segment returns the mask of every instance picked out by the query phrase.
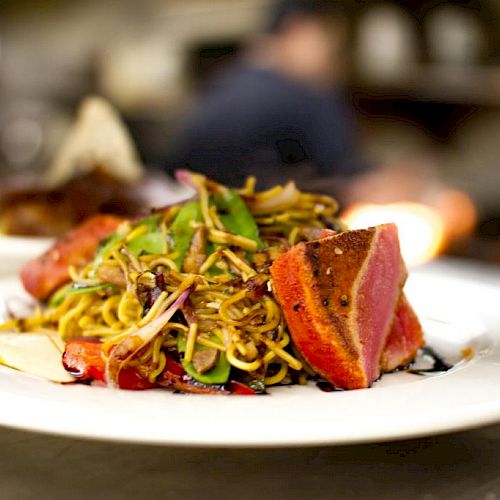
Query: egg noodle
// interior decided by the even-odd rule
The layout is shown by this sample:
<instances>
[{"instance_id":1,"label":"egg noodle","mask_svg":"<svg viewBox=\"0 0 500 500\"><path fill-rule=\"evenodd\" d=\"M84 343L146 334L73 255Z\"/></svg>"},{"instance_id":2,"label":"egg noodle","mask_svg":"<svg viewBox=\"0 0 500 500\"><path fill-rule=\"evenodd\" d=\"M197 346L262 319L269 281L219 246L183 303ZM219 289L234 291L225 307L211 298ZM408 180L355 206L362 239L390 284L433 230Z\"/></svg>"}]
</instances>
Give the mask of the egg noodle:
<instances>
[{"instance_id":1,"label":"egg noodle","mask_svg":"<svg viewBox=\"0 0 500 500\"><path fill-rule=\"evenodd\" d=\"M77 337L93 337L102 340L102 355L107 361L118 345L157 320L188 290L189 296L180 309L123 362L129 367L135 367L152 383L164 372L169 352L185 363L192 362L200 350L210 350L227 361L240 379L262 381L264 386L305 381L304 363L291 347L290 336L280 307L273 295L269 269L274 259L297 242L318 237L319 231L329 228L339 230L339 221L335 218L338 203L328 196L300 192L292 182L263 192L255 192L255 178L248 178L242 190L232 191L200 175L189 173L189 182L197 190L197 201L191 201L199 216L181 223L181 212L187 204L167 207L142 220L125 222L98 249L94 261L81 268L70 267L71 282L53 294L47 305L38 306L31 317L13 322L19 331L56 331L64 341ZM221 207L213 199L231 192L230 207ZM244 202L240 208L231 203L235 200ZM137 248L137 241L143 241L143 248ZM251 235L252 223L256 234Z\"/></svg>"}]
</instances>

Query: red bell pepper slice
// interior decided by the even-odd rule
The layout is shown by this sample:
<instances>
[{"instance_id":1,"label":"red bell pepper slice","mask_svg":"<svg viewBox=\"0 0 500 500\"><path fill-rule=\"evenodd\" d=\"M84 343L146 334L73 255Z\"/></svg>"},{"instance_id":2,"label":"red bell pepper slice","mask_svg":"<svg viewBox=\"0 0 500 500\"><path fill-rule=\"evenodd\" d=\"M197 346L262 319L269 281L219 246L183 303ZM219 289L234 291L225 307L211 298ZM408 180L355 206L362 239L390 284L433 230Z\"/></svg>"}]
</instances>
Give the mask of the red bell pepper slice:
<instances>
[{"instance_id":1,"label":"red bell pepper slice","mask_svg":"<svg viewBox=\"0 0 500 500\"><path fill-rule=\"evenodd\" d=\"M79 380L92 380L106 383L105 368L105 362L101 354L101 343L93 339L72 339L66 345L62 360L64 368L72 375ZM125 368L120 371L118 384L121 389L136 390L141 390L153 388L157 385L151 382L140 374L136 368Z\"/></svg>"},{"instance_id":2,"label":"red bell pepper slice","mask_svg":"<svg viewBox=\"0 0 500 500\"><path fill-rule=\"evenodd\" d=\"M226 385L226 386L231 393L231 394L238 395L256 395L257 393L252 389L248 386L242 383L235 381L229 381Z\"/></svg>"},{"instance_id":3,"label":"red bell pepper slice","mask_svg":"<svg viewBox=\"0 0 500 500\"><path fill-rule=\"evenodd\" d=\"M94 380L106 383L105 374L105 362L101 355L101 344L97 341L89 339L73 339L66 344L64 353L62 359L63 366L71 375L78 379L85 380Z\"/></svg>"}]
</instances>

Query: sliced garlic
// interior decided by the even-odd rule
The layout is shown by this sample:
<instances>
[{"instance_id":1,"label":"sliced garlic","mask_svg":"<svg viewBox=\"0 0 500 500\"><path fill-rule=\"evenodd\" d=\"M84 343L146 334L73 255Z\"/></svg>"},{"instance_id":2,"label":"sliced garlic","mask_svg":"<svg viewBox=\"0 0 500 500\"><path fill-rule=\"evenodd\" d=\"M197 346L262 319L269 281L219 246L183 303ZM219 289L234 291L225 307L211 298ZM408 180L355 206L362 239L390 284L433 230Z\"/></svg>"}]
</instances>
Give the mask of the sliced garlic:
<instances>
[{"instance_id":1,"label":"sliced garlic","mask_svg":"<svg viewBox=\"0 0 500 500\"><path fill-rule=\"evenodd\" d=\"M51 381L62 383L74 382L75 379L64 369L61 359L64 348L64 344L57 336L53 336L45 333L0 333L0 363L23 372L41 377Z\"/></svg>"}]
</instances>

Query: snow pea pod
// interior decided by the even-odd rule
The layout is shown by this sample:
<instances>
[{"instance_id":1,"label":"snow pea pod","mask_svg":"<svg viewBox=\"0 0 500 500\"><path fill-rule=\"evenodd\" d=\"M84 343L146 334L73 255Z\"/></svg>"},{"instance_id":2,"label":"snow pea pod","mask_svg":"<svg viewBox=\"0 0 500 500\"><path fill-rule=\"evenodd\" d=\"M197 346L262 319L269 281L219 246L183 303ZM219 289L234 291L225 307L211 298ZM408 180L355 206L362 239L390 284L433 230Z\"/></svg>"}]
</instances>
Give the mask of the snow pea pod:
<instances>
[{"instance_id":1,"label":"snow pea pod","mask_svg":"<svg viewBox=\"0 0 500 500\"><path fill-rule=\"evenodd\" d=\"M104 259L116 248L117 248L124 239L127 234L121 231L116 231L118 232L113 233L104 240L98 249L93 262L92 267L92 274L95 274L99 266Z\"/></svg>"},{"instance_id":2,"label":"snow pea pod","mask_svg":"<svg viewBox=\"0 0 500 500\"><path fill-rule=\"evenodd\" d=\"M225 353L220 352L219 358L215 366L209 371L201 375L194 367L192 362L181 361L184 370L195 379L206 384L225 384L228 380L231 369L231 365L227 360ZM185 336L181 333L179 333L177 339L177 346L178 352L185 352L186 346L186 341ZM198 351L208 349L207 347L197 344L196 344L194 349L195 353ZM220 342L217 336L212 335L210 339L213 342Z\"/></svg>"},{"instance_id":3,"label":"snow pea pod","mask_svg":"<svg viewBox=\"0 0 500 500\"><path fill-rule=\"evenodd\" d=\"M259 250L265 246L260 238L257 223L241 197L234 191L230 189L225 189L224 191L216 193L213 197L214 204L221 213L220 218L226 229L232 233L243 236L256 242Z\"/></svg>"},{"instance_id":4,"label":"snow pea pod","mask_svg":"<svg viewBox=\"0 0 500 500\"><path fill-rule=\"evenodd\" d=\"M130 252L132 254L137 257L143 253L153 255L163 254L164 250L164 243L165 237L160 231L151 232L142 234L133 239L128 245L127 243L127 248Z\"/></svg>"},{"instance_id":5,"label":"snow pea pod","mask_svg":"<svg viewBox=\"0 0 500 500\"><path fill-rule=\"evenodd\" d=\"M161 233L158 229L158 225L162 214L153 214L133 224L130 230L122 228L108 236L102 243L98 249L93 262L93 269L94 273L105 258L109 256L114 249L118 248L125 239L129 231L141 226L146 226L146 232L142 233L127 244L127 249L137 257L143 250L147 253L160 253L163 247L161 239Z\"/></svg>"},{"instance_id":6,"label":"snow pea pod","mask_svg":"<svg viewBox=\"0 0 500 500\"><path fill-rule=\"evenodd\" d=\"M158 226L161 218L161 214L157 213L156 213L142 219L137 222L132 226L135 228L141 226L146 226L148 230L148 232L153 232L158 230Z\"/></svg>"},{"instance_id":7,"label":"snow pea pod","mask_svg":"<svg viewBox=\"0 0 500 500\"><path fill-rule=\"evenodd\" d=\"M127 243L126 247L130 253L137 257L143 253L150 254L161 254L164 250L164 236L159 227L159 223L161 218L161 214L154 214L136 223L133 227L135 228L144 226L147 229Z\"/></svg>"}]
</instances>

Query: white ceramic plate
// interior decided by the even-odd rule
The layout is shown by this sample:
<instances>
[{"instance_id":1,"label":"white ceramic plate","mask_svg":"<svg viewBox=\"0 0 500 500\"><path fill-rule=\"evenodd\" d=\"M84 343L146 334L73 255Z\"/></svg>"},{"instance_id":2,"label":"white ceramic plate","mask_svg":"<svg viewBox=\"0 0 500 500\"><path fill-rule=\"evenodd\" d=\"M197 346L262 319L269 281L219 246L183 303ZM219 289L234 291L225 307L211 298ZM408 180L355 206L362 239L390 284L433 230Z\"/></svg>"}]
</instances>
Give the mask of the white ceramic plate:
<instances>
[{"instance_id":1,"label":"white ceramic plate","mask_svg":"<svg viewBox=\"0 0 500 500\"><path fill-rule=\"evenodd\" d=\"M0 276L15 275L26 262L42 254L52 244L54 240L50 238L34 237L23 237L0 235Z\"/></svg>"},{"instance_id":2,"label":"white ceramic plate","mask_svg":"<svg viewBox=\"0 0 500 500\"><path fill-rule=\"evenodd\" d=\"M212 446L299 446L321 444L341 444L406 438L474 427L500 420L500 274L494 269L474 270L444 262L413 271L406 292L423 320L429 344L449 358L457 358L463 347L470 346L476 351L473 360L462 362L446 374L429 377L400 373L386 375L370 389L346 392L324 393L313 385L277 388L269 396L249 397L199 396L174 394L161 390L130 392L78 385L61 386L0 366L0 424L37 431L97 439L169 445ZM0 284L0 295L13 294L14 281L2 280Z\"/></svg>"}]
</instances>

